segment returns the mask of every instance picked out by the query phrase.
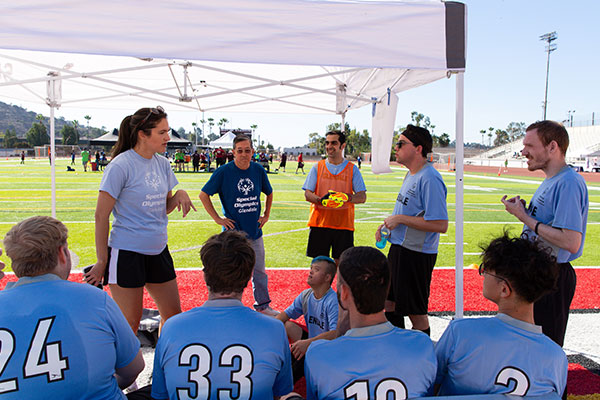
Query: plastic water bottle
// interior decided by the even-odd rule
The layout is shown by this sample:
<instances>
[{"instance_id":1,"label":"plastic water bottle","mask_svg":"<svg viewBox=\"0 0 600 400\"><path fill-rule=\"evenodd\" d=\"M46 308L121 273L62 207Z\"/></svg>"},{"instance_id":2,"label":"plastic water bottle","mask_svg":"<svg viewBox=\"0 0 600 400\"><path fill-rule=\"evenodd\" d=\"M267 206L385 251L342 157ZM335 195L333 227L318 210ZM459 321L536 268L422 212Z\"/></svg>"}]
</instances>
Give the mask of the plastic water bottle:
<instances>
[{"instance_id":1,"label":"plastic water bottle","mask_svg":"<svg viewBox=\"0 0 600 400\"><path fill-rule=\"evenodd\" d=\"M389 229L384 226L385 227L382 227L380 232L381 236L380 240L376 242L376 247L380 249L382 249L386 246L390 233Z\"/></svg>"}]
</instances>

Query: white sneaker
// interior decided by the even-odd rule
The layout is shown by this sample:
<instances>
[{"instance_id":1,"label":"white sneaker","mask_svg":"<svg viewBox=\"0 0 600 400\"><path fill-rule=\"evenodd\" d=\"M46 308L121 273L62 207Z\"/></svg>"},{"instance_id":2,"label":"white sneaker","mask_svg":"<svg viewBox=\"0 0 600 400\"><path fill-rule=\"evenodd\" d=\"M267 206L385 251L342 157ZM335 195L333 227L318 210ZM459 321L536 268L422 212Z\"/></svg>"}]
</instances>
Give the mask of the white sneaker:
<instances>
[{"instance_id":1,"label":"white sneaker","mask_svg":"<svg viewBox=\"0 0 600 400\"><path fill-rule=\"evenodd\" d=\"M272 316L276 316L279 315L280 312L271 308L272 307L267 307L261 310L257 310L257 311L266 315Z\"/></svg>"}]
</instances>

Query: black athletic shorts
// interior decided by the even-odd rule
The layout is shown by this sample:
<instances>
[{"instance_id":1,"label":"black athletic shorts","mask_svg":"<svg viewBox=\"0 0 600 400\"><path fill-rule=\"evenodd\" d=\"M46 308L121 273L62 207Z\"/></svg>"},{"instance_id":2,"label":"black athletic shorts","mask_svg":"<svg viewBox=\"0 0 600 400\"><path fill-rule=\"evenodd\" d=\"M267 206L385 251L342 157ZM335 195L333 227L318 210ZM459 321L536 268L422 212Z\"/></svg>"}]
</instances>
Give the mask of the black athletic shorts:
<instances>
[{"instance_id":1,"label":"black athletic shorts","mask_svg":"<svg viewBox=\"0 0 600 400\"><path fill-rule=\"evenodd\" d=\"M391 283L387 299L396 302L395 313L403 316L410 315L426 315L428 311L428 303L432 273L437 258L437 254L430 254L413 251L405 248L399 245L392 244L388 254L388 259L391 271Z\"/></svg>"},{"instance_id":2,"label":"black athletic shorts","mask_svg":"<svg viewBox=\"0 0 600 400\"><path fill-rule=\"evenodd\" d=\"M342 252L347 249L354 246L354 232L349 230L315 227L310 227L310 230L307 249L307 256L313 258L319 256L330 256L330 248L331 250L331 257L338 260Z\"/></svg>"},{"instance_id":3,"label":"black athletic shorts","mask_svg":"<svg viewBox=\"0 0 600 400\"><path fill-rule=\"evenodd\" d=\"M551 292L545 295L534 303L534 318L535 324L541 326L543 333L559 345L563 347L571 303L575 293L576 285L576 274L571 264L567 263L559 263L559 275L556 288Z\"/></svg>"},{"instance_id":4,"label":"black athletic shorts","mask_svg":"<svg viewBox=\"0 0 600 400\"><path fill-rule=\"evenodd\" d=\"M154 255L146 255L132 251L112 248L108 247L108 257L107 266L104 279L104 285L111 284L117 284L122 287L127 288L137 288L145 286L146 283L162 283L167 282L176 278L173 261L167 246L160 254Z\"/></svg>"}]
</instances>

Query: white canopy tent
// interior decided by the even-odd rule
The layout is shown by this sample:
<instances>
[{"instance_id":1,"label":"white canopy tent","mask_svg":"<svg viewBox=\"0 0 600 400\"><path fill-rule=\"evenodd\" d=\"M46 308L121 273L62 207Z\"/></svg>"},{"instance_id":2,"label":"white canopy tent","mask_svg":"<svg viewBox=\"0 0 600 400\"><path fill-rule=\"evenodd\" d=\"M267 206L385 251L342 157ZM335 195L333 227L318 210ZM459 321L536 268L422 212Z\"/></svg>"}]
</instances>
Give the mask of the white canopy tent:
<instances>
[{"instance_id":1,"label":"white canopy tent","mask_svg":"<svg viewBox=\"0 0 600 400\"><path fill-rule=\"evenodd\" d=\"M203 111L332 112L344 116L348 110L367 105L373 106L373 170L386 173L393 132L397 93L455 74L457 87L456 116L457 167L456 178L456 316L462 317L463 169L463 103L466 37L466 8L459 2L413 1L223 0L212 2L147 0L143 3L119 0L68 2L53 0L22 0L0 6L0 99L5 88L22 90L22 94L50 105L52 147L54 143L54 110L62 105L89 102L128 109L155 103L170 107ZM59 62L49 63L50 55L41 52L67 52ZM54 162L52 163L53 216L55 212ZM70 58L79 58L73 67ZM37 52L23 54L22 50Z\"/></svg>"},{"instance_id":2,"label":"white canopy tent","mask_svg":"<svg viewBox=\"0 0 600 400\"><path fill-rule=\"evenodd\" d=\"M235 134L231 132L227 132L222 136L220 138L210 142L209 145L210 147L215 148L221 147L226 148L233 148L233 139L234 141L236 135Z\"/></svg>"}]
</instances>

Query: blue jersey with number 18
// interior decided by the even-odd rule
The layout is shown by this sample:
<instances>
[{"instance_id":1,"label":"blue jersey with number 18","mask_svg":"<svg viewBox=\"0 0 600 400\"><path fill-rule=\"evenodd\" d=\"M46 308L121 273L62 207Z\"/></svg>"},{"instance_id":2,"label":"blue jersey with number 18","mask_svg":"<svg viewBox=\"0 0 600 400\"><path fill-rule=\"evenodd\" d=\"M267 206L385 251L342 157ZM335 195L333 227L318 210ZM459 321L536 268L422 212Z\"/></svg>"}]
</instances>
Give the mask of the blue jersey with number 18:
<instances>
[{"instance_id":1,"label":"blue jersey with number 18","mask_svg":"<svg viewBox=\"0 0 600 400\"><path fill-rule=\"evenodd\" d=\"M309 346L305 359L305 374L307 385L307 400L312 400L369 399L374 400L387 399L390 395L397 400L423 396L432 394L437 365L433 344L428 336L421 332L399 329L388 322L368 327L351 329L343 336L331 341L319 340Z\"/></svg>"},{"instance_id":2,"label":"blue jersey with number 18","mask_svg":"<svg viewBox=\"0 0 600 400\"><path fill-rule=\"evenodd\" d=\"M65 281L52 274L22 278L15 284L0 292L0 390L0 399L17 399L106 400L125 399L114 376L115 369L125 367L131 363L139 351L139 343L115 302L104 292L89 285Z\"/></svg>"},{"instance_id":3,"label":"blue jersey with number 18","mask_svg":"<svg viewBox=\"0 0 600 400\"><path fill-rule=\"evenodd\" d=\"M208 300L202 307L198 307L170 318L164 325L156 347L154 363L152 394L153 399L182 399L186 398L211 399L227 398L244 399L269 399L289 393L293 387L289 345L283 324L279 321L243 306L239 300L228 299Z\"/></svg>"}]
</instances>

